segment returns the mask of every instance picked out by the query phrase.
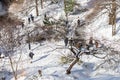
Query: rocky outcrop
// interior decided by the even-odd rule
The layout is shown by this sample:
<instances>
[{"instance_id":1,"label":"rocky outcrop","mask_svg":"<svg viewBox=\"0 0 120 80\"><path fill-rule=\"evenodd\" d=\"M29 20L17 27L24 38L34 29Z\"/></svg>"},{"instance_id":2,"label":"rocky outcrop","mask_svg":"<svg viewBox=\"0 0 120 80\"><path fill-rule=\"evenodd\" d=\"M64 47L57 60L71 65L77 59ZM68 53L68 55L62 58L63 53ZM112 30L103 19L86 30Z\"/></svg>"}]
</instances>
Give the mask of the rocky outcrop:
<instances>
[{"instance_id":1,"label":"rocky outcrop","mask_svg":"<svg viewBox=\"0 0 120 80\"><path fill-rule=\"evenodd\" d=\"M15 0L0 0L0 16L5 16L3 15L7 14L10 4Z\"/></svg>"}]
</instances>

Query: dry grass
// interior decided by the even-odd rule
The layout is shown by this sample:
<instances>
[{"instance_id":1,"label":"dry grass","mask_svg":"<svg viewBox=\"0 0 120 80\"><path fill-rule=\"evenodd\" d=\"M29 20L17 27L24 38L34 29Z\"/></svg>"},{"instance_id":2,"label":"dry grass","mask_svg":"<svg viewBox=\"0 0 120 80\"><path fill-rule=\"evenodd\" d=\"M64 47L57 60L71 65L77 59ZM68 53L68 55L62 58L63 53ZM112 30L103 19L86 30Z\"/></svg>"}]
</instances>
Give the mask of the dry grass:
<instances>
[{"instance_id":1,"label":"dry grass","mask_svg":"<svg viewBox=\"0 0 120 80\"><path fill-rule=\"evenodd\" d=\"M22 4L14 3L12 3L9 8L9 12L16 13L17 13L22 10L23 6Z\"/></svg>"},{"instance_id":2,"label":"dry grass","mask_svg":"<svg viewBox=\"0 0 120 80\"><path fill-rule=\"evenodd\" d=\"M67 56L61 56L60 60L61 62L59 63L64 64L71 63L74 59L74 57L72 57L69 55Z\"/></svg>"},{"instance_id":3,"label":"dry grass","mask_svg":"<svg viewBox=\"0 0 120 80\"><path fill-rule=\"evenodd\" d=\"M63 64L61 65L70 63L73 61L74 61L75 57L72 55L69 55L65 56L61 56L60 60L60 64ZM81 63L84 63L80 60L76 63L79 65L81 65Z\"/></svg>"},{"instance_id":4,"label":"dry grass","mask_svg":"<svg viewBox=\"0 0 120 80\"><path fill-rule=\"evenodd\" d=\"M91 21L93 18L94 20L95 15L96 17L98 13L103 10L103 7L100 7L104 5L102 5L104 2L104 0L94 0L92 3L94 7L93 8L92 12L88 14L85 18L86 20Z\"/></svg>"},{"instance_id":5,"label":"dry grass","mask_svg":"<svg viewBox=\"0 0 120 80\"><path fill-rule=\"evenodd\" d=\"M96 17L97 15L101 10L99 6L95 6L97 7L93 8L92 12L85 17L86 20L90 20L94 19L95 15Z\"/></svg>"},{"instance_id":6,"label":"dry grass","mask_svg":"<svg viewBox=\"0 0 120 80\"><path fill-rule=\"evenodd\" d=\"M8 26L15 27L15 25L20 25L21 24L21 20L17 18L17 17L12 14L7 14L5 15L0 17L0 28L2 28Z\"/></svg>"}]
</instances>

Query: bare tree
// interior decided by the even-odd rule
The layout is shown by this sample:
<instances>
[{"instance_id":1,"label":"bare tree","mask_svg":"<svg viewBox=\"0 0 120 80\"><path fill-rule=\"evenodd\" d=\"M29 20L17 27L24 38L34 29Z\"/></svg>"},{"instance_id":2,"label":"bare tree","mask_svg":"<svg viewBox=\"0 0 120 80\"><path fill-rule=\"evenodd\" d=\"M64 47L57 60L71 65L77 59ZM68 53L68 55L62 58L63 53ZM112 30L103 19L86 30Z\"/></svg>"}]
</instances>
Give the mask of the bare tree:
<instances>
[{"instance_id":1,"label":"bare tree","mask_svg":"<svg viewBox=\"0 0 120 80\"><path fill-rule=\"evenodd\" d=\"M90 49L92 46L90 43L86 44L83 46L84 43L81 44L81 42L78 47L76 47L73 45L70 49L70 50L73 54L75 56L73 61L71 63L66 71L66 74L70 74L71 72L71 70L75 64L79 61L81 55L82 57L83 53L85 55L90 55L100 59L104 59L104 61L107 57L108 56L107 49L103 47L100 48L96 47L96 49L93 48L91 51ZM101 57L95 54L99 54L102 52L100 51L99 53L99 50L103 50L101 49L106 49L106 51L105 55ZM97 46L99 44L102 44L100 43L101 42L97 43L97 45L96 44L92 44L96 46ZM83 48L86 50L88 51L81 51L82 47ZM90 41L91 41L91 40L90 39ZM104 53L104 50L103 51Z\"/></svg>"},{"instance_id":2,"label":"bare tree","mask_svg":"<svg viewBox=\"0 0 120 80\"><path fill-rule=\"evenodd\" d=\"M20 34L20 29L15 29L17 28L16 25L19 25L20 21L16 19L15 20L8 17L7 16L8 20L7 18L6 21L8 23L2 24L2 27L0 31L1 35L0 40L0 46L5 50L4 53L5 57L8 57L10 64L10 65L12 69L13 75L15 79L16 80L17 80L17 73L19 62L22 57L20 56L23 54L19 54L21 55L17 58L19 59L14 58L15 52L16 54L18 49L19 51L19 48L23 40L23 38Z\"/></svg>"},{"instance_id":3,"label":"bare tree","mask_svg":"<svg viewBox=\"0 0 120 80\"><path fill-rule=\"evenodd\" d=\"M112 35L113 37L116 33L116 16L118 11L118 7L120 7L119 3L120 1L118 0L93 0L93 3L92 4L94 5L93 9L94 7L93 12L92 12L85 18L88 19L93 19L97 14L98 13L104 9L107 9L105 10L107 11L102 14L107 13L108 13L109 20L108 24L109 22L109 25L112 25Z\"/></svg>"},{"instance_id":4,"label":"bare tree","mask_svg":"<svg viewBox=\"0 0 120 80\"><path fill-rule=\"evenodd\" d=\"M38 16L39 15L38 4L38 0L35 0L35 2L36 6L35 4L36 10L36 15Z\"/></svg>"},{"instance_id":5,"label":"bare tree","mask_svg":"<svg viewBox=\"0 0 120 80\"><path fill-rule=\"evenodd\" d=\"M43 9L43 1L45 0L41 0L41 9Z\"/></svg>"},{"instance_id":6,"label":"bare tree","mask_svg":"<svg viewBox=\"0 0 120 80\"><path fill-rule=\"evenodd\" d=\"M109 24L112 25L112 35L113 37L116 33L116 18L117 12L116 14L118 5L117 2L117 0L106 0L106 2L105 2L100 6L104 6L105 10L106 8L109 14L108 17L109 15Z\"/></svg>"},{"instance_id":7,"label":"bare tree","mask_svg":"<svg viewBox=\"0 0 120 80\"><path fill-rule=\"evenodd\" d=\"M17 31L16 31L14 27L8 27L6 26L2 31L1 42L1 46L4 47L5 51L5 55L9 58L10 63L13 73L15 80L17 80L17 75L18 65L19 63L17 62L19 62L21 58L21 53L20 55L18 59L19 60L17 60L13 58L14 54L17 50L20 45L21 45L22 37L20 37L19 33L21 32ZM15 64L14 62L15 60Z\"/></svg>"},{"instance_id":8,"label":"bare tree","mask_svg":"<svg viewBox=\"0 0 120 80\"><path fill-rule=\"evenodd\" d=\"M115 35L116 33L116 8L117 10L116 0L112 0L112 6L111 13L112 17L111 15L112 21L112 35Z\"/></svg>"}]
</instances>

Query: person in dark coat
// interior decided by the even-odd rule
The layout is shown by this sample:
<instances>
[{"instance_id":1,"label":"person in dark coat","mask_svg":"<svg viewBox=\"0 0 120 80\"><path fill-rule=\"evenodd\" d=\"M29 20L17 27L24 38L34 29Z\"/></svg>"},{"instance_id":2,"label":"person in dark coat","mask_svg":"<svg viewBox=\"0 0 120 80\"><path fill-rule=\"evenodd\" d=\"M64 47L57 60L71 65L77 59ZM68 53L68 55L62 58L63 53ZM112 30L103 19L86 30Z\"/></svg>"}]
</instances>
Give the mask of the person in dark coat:
<instances>
[{"instance_id":1,"label":"person in dark coat","mask_svg":"<svg viewBox=\"0 0 120 80\"><path fill-rule=\"evenodd\" d=\"M33 23L34 21L34 17L31 13L30 17L32 21Z\"/></svg>"},{"instance_id":2,"label":"person in dark coat","mask_svg":"<svg viewBox=\"0 0 120 80\"><path fill-rule=\"evenodd\" d=\"M98 48L99 43L97 42L99 41L95 40L95 47Z\"/></svg>"},{"instance_id":3,"label":"person in dark coat","mask_svg":"<svg viewBox=\"0 0 120 80\"><path fill-rule=\"evenodd\" d=\"M64 41L66 47L68 44L68 38L66 37Z\"/></svg>"},{"instance_id":4,"label":"person in dark coat","mask_svg":"<svg viewBox=\"0 0 120 80\"><path fill-rule=\"evenodd\" d=\"M81 50L83 46L82 42L81 44L80 42L78 47L80 51Z\"/></svg>"},{"instance_id":5,"label":"person in dark coat","mask_svg":"<svg viewBox=\"0 0 120 80\"><path fill-rule=\"evenodd\" d=\"M90 48L90 46L88 45L86 45L86 49L89 50Z\"/></svg>"},{"instance_id":6,"label":"person in dark coat","mask_svg":"<svg viewBox=\"0 0 120 80\"><path fill-rule=\"evenodd\" d=\"M93 47L93 37L90 37L89 44L90 47Z\"/></svg>"},{"instance_id":7,"label":"person in dark coat","mask_svg":"<svg viewBox=\"0 0 120 80\"><path fill-rule=\"evenodd\" d=\"M72 37L69 41L69 45L72 47L74 45L74 41Z\"/></svg>"},{"instance_id":8,"label":"person in dark coat","mask_svg":"<svg viewBox=\"0 0 120 80\"><path fill-rule=\"evenodd\" d=\"M80 25L80 21L79 16L77 22L78 28Z\"/></svg>"},{"instance_id":9,"label":"person in dark coat","mask_svg":"<svg viewBox=\"0 0 120 80\"><path fill-rule=\"evenodd\" d=\"M29 55L30 58L33 59L34 53L32 52L30 52Z\"/></svg>"},{"instance_id":10,"label":"person in dark coat","mask_svg":"<svg viewBox=\"0 0 120 80\"><path fill-rule=\"evenodd\" d=\"M65 26L68 27L68 20L65 21Z\"/></svg>"},{"instance_id":11,"label":"person in dark coat","mask_svg":"<svg viewBox=\"0 0 120 80\"><path fill-rule=\"evenodd\" d=\"M28 18L28 22L30 25L31 20L29 16Z\"/></svg>"},{"instance_id":12,"label":"person in dark coat","mask_svg":"<svg viewBox=\"0 0 120 80\"><path fill-rule=\"evenodd\" d=\"M46 12L44 15L44 19L48 18L47 17Z\"/></svg>"},{"instance_id":13,"label":"person in dark coat","mask_svg":"<svg viewBox=\"0 0 120 80\"><path fill-rule=\"evenodd\" d=\"M24 27L24 22L21 22L21 25L23 29Z\"/></svg>"}]
</instances>

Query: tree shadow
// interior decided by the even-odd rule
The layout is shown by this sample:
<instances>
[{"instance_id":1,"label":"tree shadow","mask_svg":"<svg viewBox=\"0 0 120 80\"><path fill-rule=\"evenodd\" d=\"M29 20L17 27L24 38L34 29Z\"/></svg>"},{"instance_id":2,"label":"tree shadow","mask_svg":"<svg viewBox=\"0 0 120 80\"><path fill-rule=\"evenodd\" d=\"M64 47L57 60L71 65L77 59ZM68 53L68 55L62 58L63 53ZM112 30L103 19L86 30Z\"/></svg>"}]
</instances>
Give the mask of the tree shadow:
<instances>
[{"instance_id":1,"label":"tree shadow","mask_svg":"<svg viewBox=\"0 0 120 80\"><path fill-rule=\"evenodd\" d=\"M116 30L116 32L117 34L120 30L120 25L119 25ZM118 23L120 21L120 17L116 19L116 23Z\"/></svg>"},{"instance_id":2,"label":"tree shadow","mask_svg":"<svg viewBox=\"0 0 120 80\"><path fill-rule=\"evenodd\" d=\"M40 58L33 61L32 60L32 64L34 62L36 62L42 59L47 57L48 55L49 54L45 55L41 57Z\"/></svg>"},{"instance_id":3,"label":"tree shadow","mask_svg":"<svg viewBox=\"0 0 120 80\"><path fill-rule=\"evenodd\" d=\"M116 32L117 34L120 30L120 25L119 25L116 30Z\"/></svg>"},{"instance_id":4,"label":"tree shadow","mask_svg":"<svg viewBox=\"0 0 120 80\"><path fill-rule=\"evenodd\" d=\"M96 78L92 78L89 80L119 80L120 78L119 76L117 77L113 75L102 74L104 75L101 76Z\"/></svg>"},{"instance_id":5,"label":"tree shadow","mask_svg":"<svg viewBox=\"0 0 120 80\"><path fill-rule=\"evenodd\" d=\"M116 23L120 21L120 17L119 16L116 20Z\"/></svg>"},{"instance_id":6,"label":"tree shadow","mask_svg":"<svg viewBox=\"0 0 120 80\"><path fill-rule=\"evenodd\" d=\"M1 71L0 72L0 80L3 78L5 78L5 80L10 79L12 79L13 78L12 73L13 72L9 72L9 71L5 69Z\"/></svg>"}]
</instances>

